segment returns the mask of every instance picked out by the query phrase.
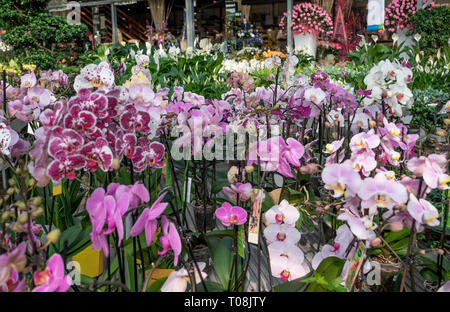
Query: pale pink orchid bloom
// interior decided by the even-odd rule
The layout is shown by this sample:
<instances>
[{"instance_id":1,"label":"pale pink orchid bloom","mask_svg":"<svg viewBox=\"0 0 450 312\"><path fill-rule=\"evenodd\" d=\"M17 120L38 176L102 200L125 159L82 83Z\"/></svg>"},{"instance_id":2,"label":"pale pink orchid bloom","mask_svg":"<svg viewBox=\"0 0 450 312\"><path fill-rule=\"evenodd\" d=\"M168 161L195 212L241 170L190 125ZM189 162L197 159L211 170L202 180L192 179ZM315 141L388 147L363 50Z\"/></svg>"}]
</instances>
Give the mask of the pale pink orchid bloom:
<instances>
[{"instance_id":1,"label":"pale pink orchid bloom","mask_svg":"<svg viewBox=\"0 0 450 312\"><path fill-rule=\"evenodd\" d=\"M331 245L327 244L323 246L321 251L314 256L311 262L312 267L315 271L323 260L329 257L338 257L344 260L347 249L353 240L354 236L351 231L347 224L343 224L337 229L336 233L336 237Z\"/></svg>"},{"instance_id":2,"label":"pale pink orchid bloom","mask_svg":"<svg viewBox=\"0 0 450 312\"><path fill-rule=\"evenodd\" d=\"M304 261L304 255L300 248L292 244L277 241L272 243L268 246L270 261L271 268L271 272L274 277L281 278L282 281L290 281L304 276L310 272L308 265Z\"/></svg>"},{"instance_id":3,"label":"pale pink orchid bloom","mask_svg":"<svg viewBox=\"0 0 450 312\"><path fill-rule=\"evenodd\" d=\"M281 154L281 155L281 157L285 158L289 164L294 165L292 166L299 167L300 165L300 159L303 155L305 150L304 151L304 146L299 142L296 140L292 138L288 138L285 144L281 136L280 138Z\"/></svg>"},{"instance_id":4,"label":"pale pink orchid bloom","mask_svg":"<svg viewBox=\"0 0 450 312\"><path fill-rule=\"evenodd\" d=\"M157 220L161 215L167 207L168 203L160 203L165 196L167 192L164 192L152 205L150 208L145 208L141 214L132 228L130 232L131 236L138 236L145 228L145 233L147 245L149 246L153 243L154 236L157 230Z\"/></svg>"},{"instance_id":5,"label":"pale pink orchid bloom","mask_svg":"<svg viewBox=\"0 0 450 312\"><path fill-rule=\"evenodd\" d=\"M268 226L264 229L264 235L269 244L277 241L284 242L291 244L296 244L300 240L301 236L300 232L294 227L284 224L277 224L273 223Z\"/></svg>"},{"instance_id":6,"label":"pale pink orchid bloom","mask_svg":"<svg viewBox=\"0 0 450 312\"><path fill-rule=\"evenodd\" d=\"M369 213L372 214L376 213L377 208L385 208L392 209L396 205L401 205L407 202L408 196L406 188L400 183L386 178L386 175L382 173L378 173L374 178L368 178L364 179L358 192L358 196L362 199L361 207L366 208L370 208Z\"/></svg>"},{"instance_id":7,"label":"pale pink orchid bloom","mask_svg":"<svg viewBox=\"0 0 450 312\"><path fill-rule=\"evenodd\" d=\"M282 200L279 205L276 205L271 208L265 213L265 217L268 222L272 224L286 224L287 226L294 227L296 223L300 216L298 209L291 205L289 203L287 200Z\"/></svg>"},{"instance_id":8,"label":"pale pink orchid bloom","mask_svg":"<svg viewBox=\"0 0 450 312\"><path fill-rule=\"evenodd\" d=\"M337 198L342 196L346 197L355 195L359 189L361 184L361 180L360 176L352 167L349 162L345 162L342 164L333 164L326 166L322 172L322 180L324 181L326 189L334 191L333 197Z\"/></svg>"},{"instance_id":9,"label":"pale pink orchid bloom","mask_svg":"<svg viewBox=\"0 0 450 312\"><path fill-rule=\"evenodd\" d=\"M19 274L13 269L12 268L10 277L7 282L2 285L0 285L0 292L23 292L23 290L26 284L26 279L19 280Z\"/></svg>"},{"instance_id":10,"label":"pale pink orchid bloom","mask_svg":"<svg viewBox=\"0 0 450 312\"><path fill-rule=\"evenodd\" d=\"M431 203L426 200L422 198L418 199L412 194L410 194L409 201L407 207L408 212L418 223L422 224L426 224L430 226L437 226L440 224L439 217L439 212Z\"/></svg>"},{"instance_id":11,"label":"pale pink orchid bloom","mask_svg":"<svg viewBox=\"0 0 450 312\"><path fill-rule=\"evenodd\" d=\"M342 145L345 139L345 137L340 140L337 140L330 143L326 144L324 153L332 154L338 151L338 150Z\"/></svg>"},{"instance_id":12,"label":"pale pink orchid bloom","mask_svg":"<svg viewBox=\"0 0 450 312\"><path fill-rule=\"evenodd\" d=\"M371 217L367 216L361 217L356 214L355 211L348 210L338 216L338 220L346 221L350 229L355 236L362 240L370 240L376 237L374 230L378 227L373 221Z\"/></svg>"},{"instance_id":13,"label":"pale pink orchid bloom","mask_svg":"<svg viewBox=\"0 0 450 312\"><path fill-rule=\"evenodd\" d=\"M366 132L362 132L355 135L351 138L350 143L350 147L352 151L352 152L361 153L365 151L371 150L377 147L380 143L380 139L378 135L374 134L374 130L372 128L370 131Z\"/></svg>"},{"instance_id":14,"label":"pale pink orchid bloom","mask_svg":"<svg viewBox=\"0 0 450 312\"><path fill-rule=\"evenodd\" d=\"M163 233L163 236L160 237L160 241L163 247L163 250L158 252L159 255L165 255L169 250L173 250L174 256L174 265L176 266L178 263L178 258L181 253L182 249L181 240L176 227L174 223L168 221L167 217L163 215L161 218L161 225Z\"/></svg>"},{"instance_id":15,"label":"pale pink orchid bloom","mask_svg":"<svg viewBox=\"0 0 450 312\"><path fill-rule=\"evenodd\" d=\"M23 270L26 265L27 261L26 254L25 255L27 245L26 242L22 242L16 247L5 253L0 256L0 285L4 285L10 279L12 270L20 272Z\"/></svg>"},{"instance_id":16,"label":"pale pink orchid bloom","mask_svg":"<svg viewBox=\"0 0 450 312\"><path fill-rule=\"evenodd\" d=\"M38 286L31 291L35 292L66 292L69 288L72 283L72 278L64 273L64 264L62 258L59 254L53 254L47 262L47 265L44 271L34 273L34 284Z\"/></svg>"},{"instance_id":17,"label":"pale pink orchid bloom","mask_svg":"<svg viewBox=\"0 0 450 312\"><path fill-rule=\"evenodd\" d=\"M35 86L37 82L37 81L36 77L34 73L29 73L31 74L26 74L21 77L21 88L31 88Z\"/></svg>"},{"instance_id":18,"label":"pale pink orchid bloom","mask_svg":"<svg viewBox=\"0 0 450 312\"><path fill-rule=\"evenodd\" d=\"M189 276L187 271L184 267L182 269L172 272L167 279L161 288L161 292L185 292L187 288L187 283L190 282ZM202 271L206 268L206 263L202 262L197 262L201 274L198 273L196 266L194 266L195 278L195 283L197 284L201 282L200 274L204 280L208 275Z\"/></svg>"},{"instance_id":19,"label":"pale pink orchid bloom","mask_svg":"<svg viewBox=\"0 0 450 312\"><path fill-rule=\"evenodd\" d=\"M246 201L250 199L253 192L253 188L251 184L252 183L246 183L244 184L239 182L235 184L231 184L230 187L224 187L222 188L223 192L227 195L229 199L235 202L237 201L237 195L239 195L239 201Z\"/></svg>"},{"instance_id":20,"label":"pale pink orchid bloom","mask_svg":"<svg viewBox=\"0 0 450 312\"><path fill-rule=\"evenodd\" d=\"M216 217L221 221L224 226L239 225L240 225L244 224L247 220L247 212L242 208L238 206L232 206L230 203L224 202L221 207L216 210L215 213Z\"/></svg>"}]
</instances>

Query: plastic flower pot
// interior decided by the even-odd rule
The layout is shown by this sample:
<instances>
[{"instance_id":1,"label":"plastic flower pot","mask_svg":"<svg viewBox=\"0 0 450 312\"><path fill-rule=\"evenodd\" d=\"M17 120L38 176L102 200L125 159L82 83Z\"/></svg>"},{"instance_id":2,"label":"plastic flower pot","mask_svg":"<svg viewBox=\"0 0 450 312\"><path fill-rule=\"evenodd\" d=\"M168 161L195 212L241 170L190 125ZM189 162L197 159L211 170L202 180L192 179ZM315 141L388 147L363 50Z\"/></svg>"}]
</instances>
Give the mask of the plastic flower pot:
<instances>
[{"instance_id":1,"label":"plastic flower pot","mask_svg":"<svg viewBox=\"0 0 450 312\"><path fill-rule=\"evenodd\" d=\"M193 202L187 204L191 210L194 214L194 220L196 229L201 232L208 231L214 229L216 225L214 212L216 208L215 204L210 205L206 205L206 210L202 202L197 204L194 200Z\"/></svg>"},{"instance_id":2,"label":"plastic flower pot","mask_svg":"<svg viewBox=\"0 0 450 312\"><path fill-rule=\"evenodd\" d=\"M295 50L303 51L308 54L315 58L316 57L317 45L317 35L310 33L298 33L294 35L294 38Z\"/></svg>"},{"instance_id":3,"label":"plastic flower pot","mask_svg":"<svg viewBox=\"0 0 450 312\"><path fill-rule=\"evenodd\" d=\"M210 264L210 259L211 259L208 246L203 244L199 244L199 245L194 246L192 251L193 253L194 258L197 263L202 262L203 262L207 265L203 271L208 273L209 272L211 267Z\"/></svg>"},{"instance_id":4,"label":"plastic flower pot","mask_svg":"<svg viewBox=\"0 0 450 312\"><path fill-rule=\"evenodd\" d=\"M394 291L394 286L395 282L392 279L393 275L401 270L402 266L402 263L398 262L393 262L386 259L381 259L377 257L372 257L371 260L378 263L380 268L380 284L388 291Z\"/></svg>"}]
</instances>

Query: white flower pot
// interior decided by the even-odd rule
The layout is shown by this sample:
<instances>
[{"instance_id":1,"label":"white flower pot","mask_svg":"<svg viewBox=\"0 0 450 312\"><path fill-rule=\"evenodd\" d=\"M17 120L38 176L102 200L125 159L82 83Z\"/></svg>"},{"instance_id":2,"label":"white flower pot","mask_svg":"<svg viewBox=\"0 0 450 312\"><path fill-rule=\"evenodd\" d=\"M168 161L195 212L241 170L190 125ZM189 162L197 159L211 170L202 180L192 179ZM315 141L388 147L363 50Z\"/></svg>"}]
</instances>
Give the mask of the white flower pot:
<instances>
[{"instance_id":1,"label":"white flower pot","mask_svg":"<svg viewBox=\"0 0 450 312\"><path fill-rule=\"evenodd\" d=\"M301 50L315 58L316 57L317 45L317 36L311 33L300 33L294 35L295 50Z\"/></svg>"}]
</instances>

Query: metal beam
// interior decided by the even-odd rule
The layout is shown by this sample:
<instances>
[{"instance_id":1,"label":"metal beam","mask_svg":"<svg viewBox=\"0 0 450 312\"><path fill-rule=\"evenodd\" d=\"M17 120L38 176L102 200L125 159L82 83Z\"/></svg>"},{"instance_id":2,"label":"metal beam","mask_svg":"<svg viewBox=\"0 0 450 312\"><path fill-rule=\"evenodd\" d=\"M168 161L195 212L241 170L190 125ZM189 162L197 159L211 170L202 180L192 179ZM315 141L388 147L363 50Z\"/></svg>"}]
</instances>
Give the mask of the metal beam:
<instances>
[{"instance_id":1,"label":"metal beam","mask_svg":"<svg viewBox=\"0 0 450 312\"><path fill-rule=\"evenodd\" d=\"M113 2L110 4L111 8L111 15L112 33L112 40L114 44L118 43L117 32L117 13L115 4Z\"/></svg>"},{"instance_id":2,"label":"metal beam","mask_svg":"<svg viewBox=\"0 0 450 312\"><path fill-rule=\"evenodd\" d=\"M287 50L288 54L291 54L293 50L293 37L291 25L292 21L292 9L293 3L292 5L292 0L287 0Z\"/></svg>"},{"instance_id":3,"label":"metal beam","mask_svg":"<svg viewBox=\"0 0 450 312\"><path fill-rule=\"evenodd\" d=\"M193 5L192 0L186 0L185 3L186 3L185 10L186 22L187 42L187 47L190 48L194 48L194 33L193 12Z\"/></svg>"}]
</instances>

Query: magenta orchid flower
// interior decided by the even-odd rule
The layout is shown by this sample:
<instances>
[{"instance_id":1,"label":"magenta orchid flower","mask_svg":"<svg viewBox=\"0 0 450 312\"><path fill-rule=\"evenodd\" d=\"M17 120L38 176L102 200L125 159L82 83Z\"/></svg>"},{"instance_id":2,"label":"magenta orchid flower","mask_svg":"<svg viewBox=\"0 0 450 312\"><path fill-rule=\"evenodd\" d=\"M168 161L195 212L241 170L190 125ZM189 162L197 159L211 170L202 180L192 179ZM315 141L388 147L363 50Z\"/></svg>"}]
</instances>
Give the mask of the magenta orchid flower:
<instances>
[{"instance_id":1,"label":"magenta orchid flower","mask_svg":"<svg viewBox=\"0 0 450 312\"><path fill-rule=\"evenodd\" d=\"M81 169L85 167L87 163L85 159L82 155L78 154L67 155L64 151L59 151L54 155L54 159L49 165L47 169L47 174L55 183L61 180L65 177L70 180L74 180L76 176L76 171Z\"/></svg>"},{"instance_id":2,"label":"magenta orchid flower","mask_svg":"<svg viewBox=\"0 0 450 312\"><path fill-rule=\"evenodd\" d=\"M160 143L155 141L150 143L147 138L141 137L138 141L138 145L135 150L135 153L132 159L135 171L138 172L142 172L146 167L155 168L162 168L166 165L164 163L165 149L164 145Z\"/></svg>"},{"instance_id":3,"label":"magenta orchid flower","mask_svg":"<svg viewBox=\"0 0 450 312\"><path fill-rule=\"evenodd\" d=\"M71 155L77 152L81 147L84 143L84 138L75 131L71 129L64 129L60 127L55 127L53 130L53 134L52 138L50 138L48 151L49 155L54 156L61 151L64 151L67 155Z\"/></svg>"},{"instance_id":4,"label":"magenta orchid flower","mask_svg":"<svg viewBox=\"0 0 450 312\"><path fill-rule=\"evenodd\" d=\"M87 201L86 206L86 210L88 211L92 225L91 240L94 248L98 250L103 249L107 257L109 253L109 249L104 236L111 233L116 229L118 236L118 245L120 245L123 237L123 224L122 217L128 209L130 200L128 193L124 192L112 195L105 193L104 188L96 188ZM110 193L112 193L110 188Z\"/></svg>"},{"instance_id":5,"label":"magenta orchid flower","mask_svg":"<svg viewBox=\"0 0 450 312\"><path fill-rule=\"evenodd\" d=\"M410 194L409 201L407 206L407 210L410 215L420 224L426 224L430 226L437 226L440 224L439 219L439 212L431 203L426 200L422 198L418 199L412 194Z\"/></svg>"},{"instance_id":6,"label":"magenta orchid flower","mask_svg":"<svg viewBox=\"0 0 450 312\"><path fill-rule=\"evenodd\" d=\"M91 172L95 172L99 168L105 172L109 170L111 166L113 158L113 154L109 146L107 141L104 139L99 137L94 142L90 142L85 145L81 148L80 153L86 157L86 163L87 161L86 169Z\"/></svg>"},{"instance_id":7,"label":"magenta orchid flower","mask_svg":"<svg viewBox=\"0 0 450 312\"><path fill-rule=\"evenodd\" d=\"M273 223L268 226L264 229L264 235L267 240L269 244L277 241L295 245L299 241L301 237L300 233L297 229L286 224L277 224Z\"/></svg>"},{"instance_id":8,"label":"magenta orchid flower","mask_svg":"<svg viewBox=\"0 0 450 312\"><path fill-rule=\"evenodd\" d=\"M223 192L227 195L229 199L235 202L237 201L237 197L239 194L239 201L246 201L250 199L253 192L253 188L251 184L252 183L239 183L239 182L235 184L231 184L230 187L223 187Z\"/></svg>"},{"instance_id":9,"label":"magenta orchid flower","mask_svg":"<svg viewBox=\"0 0 450 312\"><path fill-rule=\"evenodd\" d=\"M343 196L352 196L356 194L361 184L361 179L359 174L353 170L353 169L347 162L342 164L333 164L326 166L322 172L322 180L324 181L326 189L334 191L333 197L337 198Z\"/></svg>"},{"instance_id":10,"label":"magenta orchid flower","mask_svg":"<svg viewBox=\"0 0 450 312\"><path fill-rule=\"evenodd\" d=\"M169 250L173 250L174 256L174 265L176 266L178 263L178 258L181 253L182 249L181 240L176 227L174 223L168 221L167 217L163 215L161 218L161 225L163 233L163 236L160 237L160 241L163 247L163 250L158 252L159 255L165 255Z\"/></svg>"},{"instance_id":11,"label":"magenta orchid flower","mask_svg":"<svg viewBox=\"0 0 450 312\"><path fill-rule=\"evenodd\" d=\"M146 242L149 247L153 241L154 237L157 230L157 220L161 215L167 207L168 203L161 203L162 199L163 199L167 192L165 192L153 203L151 207L145 208L141 214L132 228L130 232L131 236L138 236L145 229Z\"/></svg>"},{"instance_id":12,"label":"magenta orchid flower","mask_svg":"<svg viewBox=\"0 0 450 312\"><path fill-rule=\"evenodd\" d=\"M93 113L96 117L101 118L105 118L108 114L107 107L108 109L108 99L103 93L97 92L93 92L91 93L89 89L82 89L78 91L77 95L69 100L68 105L70 107L76 105L80 107L82 111L88 111Z\"/></svg>"},{"instance_id":13,"label":"magenta orchid flower","mask_svg":"<svg viewBox=\"0 0 450 312\"><path fill-rule=\"evenodd\" d=\"M138 111L131 105L127 105L124 112L120 115L120 125L122 129L128 132L131 131L137 131L143 134L149 134L151 130L149 126L151 119L150 115L144 111Z\"/></svg>"},{"instance_id":14,"label":"magenta orchid flower","mask_svg":"<svg viewBox=\"0 0 450 312\"><path fill-rule=\"evenodd\" d=\"M244 224L247 220L247 212L242 208L237 206L233 206L229 203L225 202L222 206L215 211L215 214L220 221L221 221L223 225L228 226L226 227L233 225L240 225Z\"/></svg>"},{"instance_id":15,"label":"magenta orchid flower","mask_svg":"<svg viewBox=\"0 0 450 312\"><path fill-rule=\"evenodd\" d=\"M300 216L298 209L291 205L289 203L287 200L282 200L279 205L276 205L271 208L265 213L265 217L268 222L272 224L279 224L283 223L291 227L294 227L297 221Z\"/></svg>"},{"instance_id":16,"label":"magenta orchid flower","mask_svg":"<svg viewBox=\"0 0 450 312\"><path fill-rule=\"evenodd\" d=\"M31 291L35 292L66 292L69 288L72 283L72 278L64 273L64 264L62 258L59 254L53 254L47 262L47 265L44 271L34 273L34 284L38 286Z\"/></svg>"}]
</instances>

